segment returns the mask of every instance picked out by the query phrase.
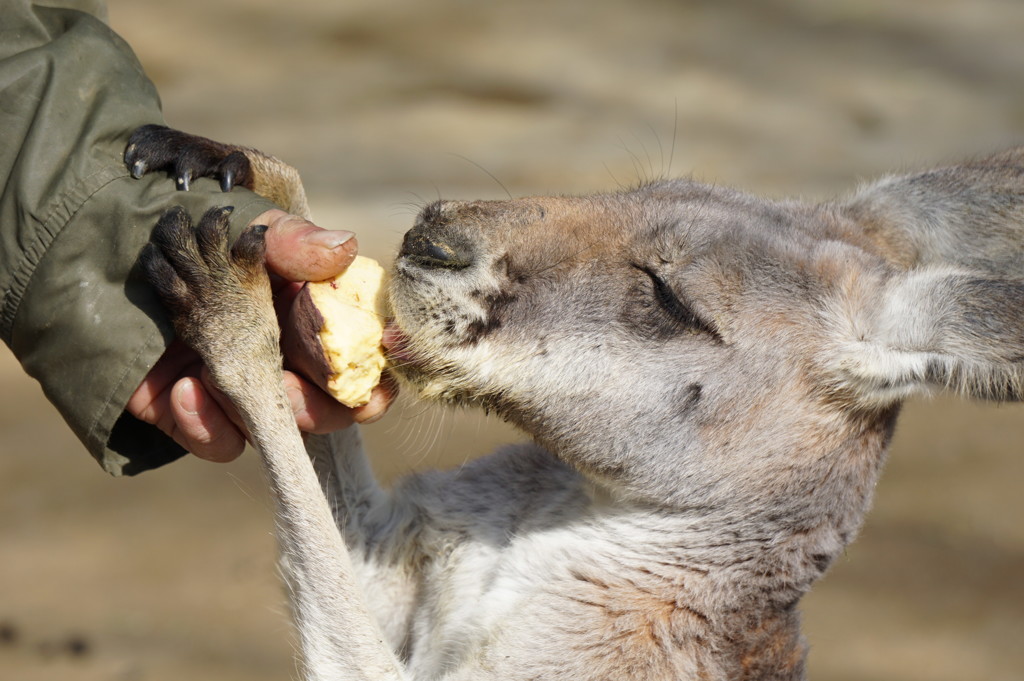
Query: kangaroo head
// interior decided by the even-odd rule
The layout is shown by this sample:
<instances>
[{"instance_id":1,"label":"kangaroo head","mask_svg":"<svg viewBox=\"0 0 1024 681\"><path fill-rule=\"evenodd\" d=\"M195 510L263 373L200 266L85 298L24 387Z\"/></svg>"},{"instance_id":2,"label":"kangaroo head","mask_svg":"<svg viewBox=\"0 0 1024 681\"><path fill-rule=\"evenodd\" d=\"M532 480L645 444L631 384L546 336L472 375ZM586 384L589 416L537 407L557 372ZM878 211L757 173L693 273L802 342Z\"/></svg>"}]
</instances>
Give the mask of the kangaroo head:
<instances>
[{"instance_id":1,"label":"kangaroo head","mask_svg":"<svg viewBox=\"0 0 1024 681\"><path fill-rule=\"evenodd\" d=\"M949 385L983 398L1014 399L1021 394L1022 286L1010 268L1021 263L1024 190L1019 152L982 163L890 180L866 188L848 202L815 206L769 201L689 181L658 182L632 191L576 198L528 198L508 201L438 202L426 208L405 238L396 265L393 300L400 341L394 344L400 369L424 396L482 405L524 428L563 460L620 495L674 506L724 508L795 518L823 513L810 499L847 499L862 512L901 401L911 394Z\"/></svg>"}]
</instances>

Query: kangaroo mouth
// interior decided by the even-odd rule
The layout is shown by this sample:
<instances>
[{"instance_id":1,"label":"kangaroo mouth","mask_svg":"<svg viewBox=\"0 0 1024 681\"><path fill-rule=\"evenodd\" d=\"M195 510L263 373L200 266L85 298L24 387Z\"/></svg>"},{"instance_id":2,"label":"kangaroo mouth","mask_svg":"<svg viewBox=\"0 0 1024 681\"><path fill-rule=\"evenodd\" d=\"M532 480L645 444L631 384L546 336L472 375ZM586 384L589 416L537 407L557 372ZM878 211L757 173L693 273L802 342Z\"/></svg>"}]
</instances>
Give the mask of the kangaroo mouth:
<instances>
[{"instance_id":1,"label":"kangaroo mouth","mask_svg":"<svg viewBox=\"0 0 1024 681\"><path fill-rule=\"evenodd\" d=\"M406 333L393 319L386 325L382 340L391 372L414 390L418 398L454 405L468 406L474 404L478 404L477 391L469 388L458 364L451 359L437 356L426 348L422 352L418 350L411 334Z\"/></svg>"},{"instance_id":2,"label":"kangaroo mouth","mask_svg":"<svg viewBox=\"0 0 1024 681\"><path fill-rule=\"evenodd\" d=\"M416 351L411 335L406 333L392 318L386 325L383 333L382 342L390 369L395 373L413 385L418 387L427 382L438 372L436 361L432 361L425 355Z\"/></svg>"},{"instance_id":3,"label":"kangaroo mouth","mask_svg":"<svg viewBox=\"0 0 1024 681\"><path fill-rule=\"evenodd\" d=\"M407 367L418 364L417 356L410 346L410 339L401 329L394 320L390 320L385 326L382 339L382 344L385 350L389 362L392 366L400 371Z\"/></svg>"}]
</instances>

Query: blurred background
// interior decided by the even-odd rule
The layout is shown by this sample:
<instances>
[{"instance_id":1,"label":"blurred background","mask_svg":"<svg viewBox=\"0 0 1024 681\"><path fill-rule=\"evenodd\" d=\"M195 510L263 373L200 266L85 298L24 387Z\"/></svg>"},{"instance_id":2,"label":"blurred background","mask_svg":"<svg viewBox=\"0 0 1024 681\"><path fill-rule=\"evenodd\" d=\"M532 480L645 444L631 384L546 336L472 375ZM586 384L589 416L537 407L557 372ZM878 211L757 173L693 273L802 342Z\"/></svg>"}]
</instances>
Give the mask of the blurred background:
<instances>
[{"instance_id":1,"label":"blurred background","mask_svg":"<svg viewBox=\"0 0 1024 681\"><path fill-rule=\"evenodd\" d=\"M302 172L315 216L323 226L356 230L365 254L387 260L421 204L434 199L603 191L665 175L689 175L771 196L834 197L872 176L994 150L1024 141L1024 4L1014 0L563 0L431 0L111 0L110 23L128 40L162 93L167 119L174 127L263 149L288 161ZM4 349L0 355L0 630L0 680L295 679L287 614L275 571L269 507L253 455L226 466L188 459L135 479L111 480L96 466ZM805 630L811 644L810 677L816 681L1024 679L1024 410L1017 406L973 405L945 398L908 405L864 533L804 602ZM475 414L444 412L406 401L366 431L381 476L463 461L519 434Z\"/></svg>"}]
</instances>

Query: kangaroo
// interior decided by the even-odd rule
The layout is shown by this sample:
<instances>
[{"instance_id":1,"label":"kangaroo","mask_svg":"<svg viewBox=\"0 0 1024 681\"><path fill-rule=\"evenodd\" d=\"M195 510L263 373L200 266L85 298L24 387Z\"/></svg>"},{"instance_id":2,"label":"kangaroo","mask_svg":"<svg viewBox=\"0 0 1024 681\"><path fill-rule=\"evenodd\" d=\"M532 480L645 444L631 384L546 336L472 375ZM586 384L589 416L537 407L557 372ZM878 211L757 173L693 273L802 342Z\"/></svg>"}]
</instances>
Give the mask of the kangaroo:
<instances>
[{"instance_id":1,"label":"kangaroo","mask_svg":"<svg viewBox=\"0 0 1024 681\"><path fill-rule=\"evenodd\" d=\"M278 330L263 264L261 228L251 228L229 245L226 208L211 210L195 226L181 209L164 214L142 259L179 335L202 355L219 387L237 404L265 466L276 504L279 539L307 679L439 679L465 681L486 679L795 680L805 678L806 646L800 634L798 602L857 533L868 510L901 404L912 396L944 389L987 400L1020 400L1024 376L1024 148L964 164L876 181L840 201L817 205L769 200L688 180L660 180L625 191L581 197L534 197L503 201L437 201L421 211L397 253L390 292L394 315L385 337L395 370L421 397L491 410L531 435L532 442L507 447L455 471L417 473L384 492L372 479L354 427L328 436L300 436L281 387ZM222 173L224 158L240 149L165 129L147 127L134 135L125 158L135 174L157 169L255 186L242 172ZM274 168L259 152L243 149L243 166ZM283 202L295 189L269 189Z\"/></svg>"}]
</instances>

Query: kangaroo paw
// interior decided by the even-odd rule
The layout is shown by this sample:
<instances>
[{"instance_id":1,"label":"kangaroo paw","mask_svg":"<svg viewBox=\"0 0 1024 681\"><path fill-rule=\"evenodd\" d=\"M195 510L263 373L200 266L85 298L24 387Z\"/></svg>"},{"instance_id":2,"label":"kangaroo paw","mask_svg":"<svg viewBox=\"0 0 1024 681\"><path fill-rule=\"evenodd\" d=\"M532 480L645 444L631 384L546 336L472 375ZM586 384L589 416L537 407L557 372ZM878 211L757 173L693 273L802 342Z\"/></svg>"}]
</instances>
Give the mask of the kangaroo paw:
<instances>
[{"instance_id":1,"label":"kangaroo paw","mask_svg":"<svg viewBox=\"0 0 1024 681\"><path fill-rule=\"evenodd\" d=\"M131 136L123 160L136 180L151 171L163 171L175 178L177 188L186 191L190 188L191 181L199 177L211 177L219 180L222 190L226 192L237 186L244 186L252 190L254 179L250 161L239 147L225 144L158 125L145 125L135 130Z\"/></svg>"},{"instance_id":2,"label":"kangaroo paw","mask_svg":"<svg viewBox=\"0 0 1024 681\"><path fill-rule=\"evenodd\" d=\"M140 258L141 264L169 314L178 336L199 353L209 368L217 385L233 399L238 390L249 381L251 369L263 359L263 366L280 368L279 331L272 303L269 281L264 264L266 226L253 226L246 230L231 247L228 243L228 218L233 208L226 207L210 209L194 228L186 211L180 207L170 209L163 214Z\"/></svg>"}]
</instances>

